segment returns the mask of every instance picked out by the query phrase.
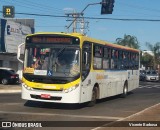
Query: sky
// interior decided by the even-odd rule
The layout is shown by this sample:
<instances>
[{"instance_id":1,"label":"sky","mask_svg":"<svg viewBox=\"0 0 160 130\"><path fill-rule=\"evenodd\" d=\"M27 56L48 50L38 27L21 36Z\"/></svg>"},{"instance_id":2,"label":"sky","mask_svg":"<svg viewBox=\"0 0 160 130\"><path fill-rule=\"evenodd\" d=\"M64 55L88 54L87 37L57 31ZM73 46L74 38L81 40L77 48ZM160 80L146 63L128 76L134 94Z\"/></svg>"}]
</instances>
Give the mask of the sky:
<instances>
[{"instance_id":1,"label":"sky","mask_svg":"<svg viewBox=\"0 0 160 130\"><path fill-rule=\"evenodd\" d=\"M85 21L89 23L86 31L88 36L98 39L107 41L111 42L115 42L117 38L123 38L125 34L135 36L138 40L140 44L140 50L149 50L146 46L146 42L153 44L160 42L160 0L115 0L113 13L111 14L101 15L101 6L100 4L89 6L84 12L84 17L105 18L128 19L142 19L159 20L159 21L155 22L151 21L124 21L120 20L98 19L85 19ZM88 4L101 2L101 0L33 0L24 0L26 1L18 0L0 0L1 11L4 5L11 5L15 7L15 13L28 13L46 15L67 16L66 13L71 13L75 12L80 13L86 6ZM72 20L65 17L51 17L39 16L25 15L15 14L15 18L27 18L35 19L35 32L67 32L66 27L72 22L66 20ZM1 13L0 18L3 18ZM71 30L73 28L70 28L70 32Z\"/></svg>"}]
</instances>

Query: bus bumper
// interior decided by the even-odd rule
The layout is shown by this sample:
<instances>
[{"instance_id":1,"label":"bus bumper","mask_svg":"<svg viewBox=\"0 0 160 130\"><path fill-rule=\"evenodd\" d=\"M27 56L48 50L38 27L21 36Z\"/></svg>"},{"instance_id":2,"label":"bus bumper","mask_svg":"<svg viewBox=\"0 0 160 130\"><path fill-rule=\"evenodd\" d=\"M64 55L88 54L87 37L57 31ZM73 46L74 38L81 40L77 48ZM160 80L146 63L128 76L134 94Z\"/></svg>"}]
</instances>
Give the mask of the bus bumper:
<instances>
[{"instance_id":1,"label":"bus bumper","mask_svg":"<svg viewBox=\"0 0 160 130\"><path fill-rule=\"evenodd\" d=\"M46 102L62 103L80 103L80 87L78 87L75 89L71 91L66 93L67 92L61 91L54 91L35 89L29 90L25 87L24 86L23 84L22 86L22 96L21 94L22 99L29 100L37 101Z\"/></svg>"}]
</instances>

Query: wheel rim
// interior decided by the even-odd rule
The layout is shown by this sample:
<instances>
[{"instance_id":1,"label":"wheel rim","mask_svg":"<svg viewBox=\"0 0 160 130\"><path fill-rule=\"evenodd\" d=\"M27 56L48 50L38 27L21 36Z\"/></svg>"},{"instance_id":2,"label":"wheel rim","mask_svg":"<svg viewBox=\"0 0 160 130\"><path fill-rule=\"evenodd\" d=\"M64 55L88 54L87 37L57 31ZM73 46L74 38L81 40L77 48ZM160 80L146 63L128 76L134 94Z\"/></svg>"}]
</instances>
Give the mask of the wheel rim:
<instances>
[{"instance_id":1,"label":"wheel rim","mask_svg":"<svg viewBox=\"0 0 160 130\"><path fill-rule=\"evenodd\" d=\"M2 84L7 84L7 80L5 79L3 79L2 82Z\"/></svg>"},{"instance_id":2,"label":"wheel rim","mask_svg":"<svg viewBox=\"0 0 160 130\"><path fill-rule=\"evenodd\" d=\"M126 95L128 90L127 91L127 86L125 84L124 91L125 96Z\"/></svg>"}]
</instances>

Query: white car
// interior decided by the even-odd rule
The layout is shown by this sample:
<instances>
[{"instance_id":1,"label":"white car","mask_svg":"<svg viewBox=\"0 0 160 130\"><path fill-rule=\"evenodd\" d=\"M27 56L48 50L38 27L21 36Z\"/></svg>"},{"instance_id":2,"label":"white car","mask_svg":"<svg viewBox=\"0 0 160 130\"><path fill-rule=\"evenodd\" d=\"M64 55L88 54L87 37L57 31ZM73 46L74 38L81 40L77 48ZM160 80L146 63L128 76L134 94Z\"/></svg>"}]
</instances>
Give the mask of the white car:
<instances>
[{"instance_id":1,"label":"white car","mask_svg":"<svg viewBox=\"0 0 160 130\"><path fill-rule=\"evenodd\" d=\"M159 74L154 70L149 70L151 71L146 71L145 80L148 81L159 81Z\"/></svg>"}]
</instances>

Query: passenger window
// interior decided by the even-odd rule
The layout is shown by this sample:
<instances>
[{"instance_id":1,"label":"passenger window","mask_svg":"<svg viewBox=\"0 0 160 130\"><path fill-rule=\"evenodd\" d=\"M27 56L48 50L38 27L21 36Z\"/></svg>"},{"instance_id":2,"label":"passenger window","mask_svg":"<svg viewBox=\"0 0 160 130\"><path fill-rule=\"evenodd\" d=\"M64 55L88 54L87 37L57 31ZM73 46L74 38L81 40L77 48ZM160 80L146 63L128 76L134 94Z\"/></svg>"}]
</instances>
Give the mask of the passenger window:
<instances>
[{"instance_id":1,"label":"passenger window","mask_svg":"<svg viewBox=\"0 0 160 130\"><path fill-rule=\"evenodd\" d=\"M109 63L110 57L109 59L110 55L109 56L110 51L108 47L107 49L105 46L104 51L103 64L103 69L109 69L110 67L109 68Z\"/></svg>"},{"instance_id":2,"label":"passenger window","mask_svg":"<svg viewBox=\"0 0 160 130\"><path fill-rule=\"evenodd\" d=\"M94 69L102 69L102 63L103 51L103 47L104 46L94 45L94 53L93 66Z\"/></svg>"}]
</instances>

